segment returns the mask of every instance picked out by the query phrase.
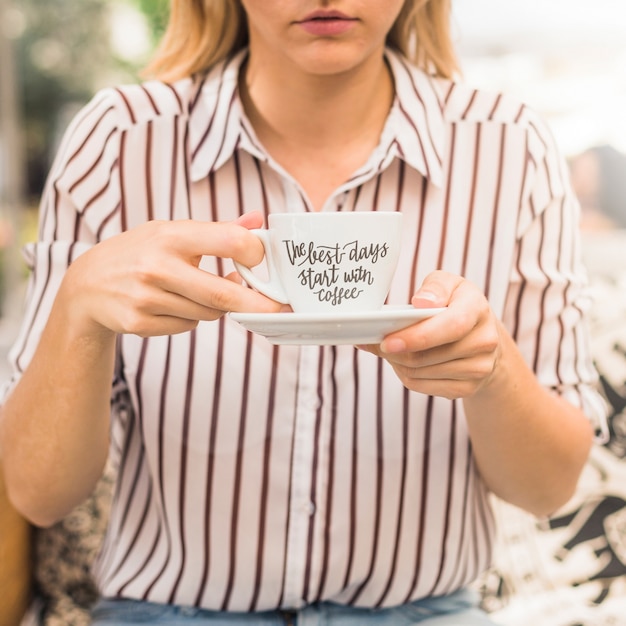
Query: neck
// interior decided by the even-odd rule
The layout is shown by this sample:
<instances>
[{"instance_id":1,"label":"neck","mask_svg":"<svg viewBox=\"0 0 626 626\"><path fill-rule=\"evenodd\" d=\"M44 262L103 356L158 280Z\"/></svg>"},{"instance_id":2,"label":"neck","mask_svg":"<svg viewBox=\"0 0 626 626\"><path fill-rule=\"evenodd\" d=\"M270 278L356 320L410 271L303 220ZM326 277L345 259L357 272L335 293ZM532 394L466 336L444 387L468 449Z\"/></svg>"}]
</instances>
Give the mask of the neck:
<instances>
[{"instance_id":1,"label":"neck","mask_svg":"<svg viewBox=\"0 0 626 626\"><path fill-rule=\"evenodd\" d=\"M260 139L270 151L278 144L296 145L314 150L349 144L357 138L372 137L377 141L390 108L393 96L393 83L382 54L347 72L330 75L314 75L296 71L286 71L284 64L274 66L270 63L257 64L252 56L241 73L240 92L244 108Z\"/></svg>"}]
</instances>

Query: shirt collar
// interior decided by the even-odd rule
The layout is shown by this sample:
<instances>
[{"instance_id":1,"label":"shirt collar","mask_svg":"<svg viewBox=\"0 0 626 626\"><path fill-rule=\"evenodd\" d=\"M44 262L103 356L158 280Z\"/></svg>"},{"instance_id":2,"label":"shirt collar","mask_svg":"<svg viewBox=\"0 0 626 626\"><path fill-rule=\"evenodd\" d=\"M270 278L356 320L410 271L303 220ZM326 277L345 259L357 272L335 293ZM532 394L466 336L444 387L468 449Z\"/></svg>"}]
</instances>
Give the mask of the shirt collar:
<instances>
[{"instance_id":1,"label":"shirt collar","mask_svg":"<svg viewBox=\"0 0 626 626\"><path fill-rule=\"evenodd\" d=\"M381 138L380 150L390 150L439 187L443 179L442 159L445 136L443 109L440 96L434 79L412 65L400 55L388 49L385 54L395 82L396 96ZM193 181L198 181L219 168L229 159L240 145L260 158L266 158L261 146L257 144L245 117L238 95L238 82L239 70L247 54L247 50L243 50L235 56L215 66L200 84L195 99L190 105L189 124L191 159L190 175Z\"/></svg>"},{"instance_id":2,"label":"shirt collar","mask_svg":"<svg viewBox=\"0 0 626 626\"><path fill-rule=\"evenodd\" d=\"M381 141L393 141L398 157L404 160L407 164L420 172L436 186L441 186L443 182L443 155L446 133L442 99L437 80L409 63L407 59L387 48L386 57L394 79L396 95Z\"/></svg>"}]
</instances>

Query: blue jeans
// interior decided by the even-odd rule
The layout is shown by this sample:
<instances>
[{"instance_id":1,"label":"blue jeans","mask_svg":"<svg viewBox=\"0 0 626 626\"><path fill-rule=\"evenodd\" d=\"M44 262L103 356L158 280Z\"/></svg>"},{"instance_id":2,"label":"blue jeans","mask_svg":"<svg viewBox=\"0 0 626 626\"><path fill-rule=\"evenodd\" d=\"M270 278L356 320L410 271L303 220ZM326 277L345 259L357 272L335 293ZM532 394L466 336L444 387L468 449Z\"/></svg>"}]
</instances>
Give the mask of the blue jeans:
<instances>
[{"instance_id":1,"label":"blue jeans","mask_svg":"<svg viewBox=\"0 0 626 626\"><path fill-rule=\"evenodd\" d=\"M462 590L448 596L426 599L400 606L384 609L368 609L343 606L327 602L313 604L293 613L277 611L253 613L229 613L210 611L188 607L170 606L131 600L102 600L94 607L92 626L128 626L136 624L157 624L163 626L200 626L206 624L214 626L407 626L415 624L426 626L495 626L486 613L477 608L475 597L468 591Z\"/></svg>"}]
</instances>

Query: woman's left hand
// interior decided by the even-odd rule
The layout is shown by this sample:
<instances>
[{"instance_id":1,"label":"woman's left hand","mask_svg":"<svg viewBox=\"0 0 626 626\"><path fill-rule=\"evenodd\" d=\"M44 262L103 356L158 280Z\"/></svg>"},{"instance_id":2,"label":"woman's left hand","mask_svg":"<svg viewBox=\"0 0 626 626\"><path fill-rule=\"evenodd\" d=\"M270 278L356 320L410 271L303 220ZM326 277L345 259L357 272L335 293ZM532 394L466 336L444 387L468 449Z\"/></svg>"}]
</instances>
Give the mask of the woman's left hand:
<instances>
[{"instance_id":1,"label":"woman's left hand","mask_svg":"<svg viewBox=\"0 0 626 626\"><path fill-rule=\"evenodd\" d=\"M410 390L451 399L461 398L476 464L488 488L499 497L538 516L550 515L571 497L591 447L592 435L589 421L581 410L541 385L523 357L511 336L494 314L485 297L475 285L461 277L439 271L429 275L411 300L415 307L448 307L444 311L388 336L378 346L360 346L389 362L404 385Z\"/></svg>"},{"instance_id":2,"label":"woman's left hand","mask_svg":"<svg viewBox=\"0 0 626 626\"><path fill-rule=\"evenodd\" d=\"M388 361L402 382L408 389L426 394L450 398L468 398L490 383L496 369L501 352L501 336L499 324L485 297L477 287L462 277L441 271L435 271L428 276L411 300L416 308L447 307L445 311L386 337L380 344L360 347Z\"/></svg>"}]
</instances>

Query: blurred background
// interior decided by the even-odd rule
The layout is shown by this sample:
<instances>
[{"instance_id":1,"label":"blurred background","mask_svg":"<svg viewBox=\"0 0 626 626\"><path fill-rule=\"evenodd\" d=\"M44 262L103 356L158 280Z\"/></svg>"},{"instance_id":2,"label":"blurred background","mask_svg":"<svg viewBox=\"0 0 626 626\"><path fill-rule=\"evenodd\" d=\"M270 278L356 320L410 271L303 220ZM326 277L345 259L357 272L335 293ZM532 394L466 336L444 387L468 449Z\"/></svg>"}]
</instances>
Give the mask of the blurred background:
<instances>
[{"instance_id":1,"label":"blurred background","mask_svg":"<svg viewBox=\"0 0 626 626\"><path fill-rule=\"evenodd\" d=\"M455 33L465 78L477 86L510 92L539 110L547 118L570 165L584 210L584 230L606 233L626 225L626 2L618 0L453 0ZM0 0L0 310L5 318L14 312L12 295L23 285L23 272L18 250L22 242L33 235L38 200L60 136L73 115L100 87L138 80L138 70L145 64L164 27L169 0Z\"/></svg>"}]
</instances>

